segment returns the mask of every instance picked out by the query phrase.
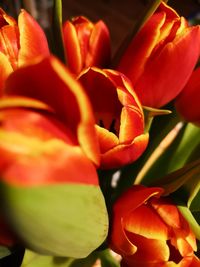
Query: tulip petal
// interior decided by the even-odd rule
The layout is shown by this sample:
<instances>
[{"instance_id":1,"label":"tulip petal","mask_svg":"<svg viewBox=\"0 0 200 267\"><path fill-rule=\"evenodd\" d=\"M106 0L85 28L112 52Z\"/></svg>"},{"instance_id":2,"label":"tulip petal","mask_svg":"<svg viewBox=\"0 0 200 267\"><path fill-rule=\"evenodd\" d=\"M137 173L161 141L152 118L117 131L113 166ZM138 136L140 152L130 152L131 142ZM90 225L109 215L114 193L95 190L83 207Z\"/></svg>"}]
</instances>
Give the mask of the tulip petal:
<instances>
[{"instance_id":1,"label":"tulip petal","mask_svg":"<svg viewBox=\"0 0 200 267\"><path fill-rule=\"evenodd\" d=\"M101 67L105 67L109 65L111 53L110 48L110 38L108 29L104 23L103 21L100 21L95 24L93 29L89 40L89 44L88 53L86 57L86 67L93 66Z\"/></svg>"},{"instance_id":2,"label":"tulip petal","mask_svg":"<svg viewBox=\"0 0 200 267\"><path fill-rule=\"evenodd\" d=\"M163 189L158 187L153 187L147 188L141 185L137 185L135 186L130 188L122 194L118 201L115 202L114 208L114 212L115 216L123 217L125 216L136 209L136 208L140 206L152 197L154 197L152 196L158 197L163 193ZM126 209L123 208L126 207Z\"/></svg>"},{"instance_id":3,"label":"tulip petal","mask_svg":"<svg viewBox=\"0 0 200 267\"><path fill-rule=\"evenodd\" d=\"M139 136L138 136L133 140L131 144L120 144L112 149L101 155L101 166L103 169L119 167L132 162L136 160L143 153L147 146L149 137L148 134L143 134Z\"/></svg>"},{"instance_id":4,"label":"tulip petal","mask_svg":"<svg viewBox=\"0 0 200 267\"><path fill-rule=\"evenodd\" d=\"M137 248L137 250L135 254L130 257L130 262L141 262L141 261L148 264L148 262L156 264L157 263L168 261L170 254L169 248L168 247L166 241L162 240L157 240L146 238L142 236L128 232L127 231L127 235L129 239Z\"/></svg>"},{"instance_id":5,"label":"tulip petal","mask_svg":"<svg viewBox=\"0 0 200 267\"><path fill-rule=\"evenodd\" d=\"M187 84L176 99L176 107L185 120L196 123L199 125L200 123L200 114L199 109L200 97L199 93L200 83L200 68L197 68L192 74ZM187 108L185 107L188 106Z\"/></svg>"},{"instance_id":6,"label":"tulip petal","mask_svg":"<svg viewBox=\"0 0 200 267\"><path fill-rule=\"evenodd\" d=\"M24 97L21 97L15 96L13 97L4 97L0 99L0 109L11 108L22 107L27 108L31 108L41 110L47 110L53 112L53 111L49 106L42 102L37 100Z\"/></svg>"},{"instance_id":7,"label":"tulip petal","mask_svg":"<svg viewBox=\"0 0 200 267\"><path fill-rule=\"evenodd\" d=\"M115 223L112 228L111 240L111 248L117 253L123 255L132 255L137 251L137 247L131 242L127 236L126 232L123 227L123 219L119 219L115 220L114 218L115 222Z\"/></svg>"},{"instance_id":8,"label":"tulip petal","mask_svg":"<svg viewBox=\"0 0 200 267\"><path fill-rule=\"evenodd\" d=\"M98 184L98 180L94 166L86 157L83 153L80 147L75 145L73 141L73 137L70 132L61 125L52 117L46 117L34 112L21 110L12 109L0 113L1 122L0 139L0 148L2 157L0 161L0 165L3 170L5 180L14 183L25 185L36 185L46 183L59 183L64 182ZM78 165L81 169L77 168Z\"/></svg>"},{"instance_id":9,"label":"tulip petal","mask_svg":"<svg viewBox=\"0 0 200 267\"><path fill-rule=\"evenodd\" d=\"M91 162L86 158L78 145L77 147L65 144L61 141L53 139L44 142L33 137L28 137L15 133L9 133L6 131L0 131L1 141L0 147L1 155L4 155L4 158L0 165L2 165L4 170L2 180L6 181L7 183L25 186L33 186L45 184L66 183L91 184L98 185L98 180L95 169Z\"/></svg>"},{"instance_id":10,"label":"tulip petal","mask_svg":"<svg viewBox=\"0 0 200 267\"><path fill-rule=\"evenodd\" d=\"M151 208L151 206L144 204L137 208L131 213L124 217L124 226L127 231L132 233L137 234L146 238L161 240L165 241L169 238L169 234L168 227L159 216L156 212L156 211Z\"/></svg>"},{"instance_id":11,"label":"tulip petal","mask_svg":"<svg viewBox=\"0 0 200 267\"><path fill-rule=\"evenodd\" d=\"M47 40L45 35L42 29L36 21L24 10L22 10L18 18L18 22L20 41L20 48L18 58L18 62L19 66L21 66L28 63L28 62L31 63L36 57L41 56L45 57L49 55L49 50Z\"/></svg>"},{"instance_id":12,"label":"tulip petal","mask_svg":"<svg viewBox=\"0 0 200 267\"><path fill-rule=\"evenodd\" d=\"M19 41L18 43L19 38L19 34L17 26L13 26L7 25L0 29L0 51L4 54L5 54L9 61L13 69L16 69L18 66L18 59Z\"/></svg>"},{"instance_id":13,"label":"tulip petal","mask_svg":"<svg viewBox=\"0 0 200 267\"><path fill-rule=\"evenodd\" d=\"M0 10L0 17L2 17L1 21L0 22L1 23L0 26L1 27L2 27L8 24L9 25L14 26L18 25L17 24L14 18L10 16L5 12L4 11L1 7Z\"/></svg>"},{"instance_id":14,"label":"tulip petal","mask_svg":"<svg viewBox=\"0 0 200 267\"><path fill-rule=\"evenodd\" d=\"M127 106L122 108L121 117L121 122L119 134L119 140L120 144L126 144L131 143L133 139L138 137L136 136L139 136L144 132L144 128L143 117L140 111L140 110L137 109L131 106Z\"/></svg>"},{"instance_id":15,"label":"tulip petal","mask_svg":"<svg viewBox=\"0 0 200 267\"><path fill-rule=\"evenodd\" d=\"M63 29L63 34L65 49L66 49L67 59L68 65L71 71L76 74L80 73L83 67L83 63L81 55L81 51L77 34L76 30L74 26L71 22L68 21L64 24Z\"/></svg>"},{"instance_id":16,"label":"tulip petal","mask_svg":"<svg viewBox=\"0 0 200 267\"><path fill-rule=\"evenodd\" d=\"M199 44L200 40L199 27L194 27L185 29L184 34L180 34L175 38L173 42L168 43L162 50L159 55L154 55L147 63L144 70L143 74L137 81L135 88L136 92L144 105L158 108L164 105L177 96L183 88L191 74L194 67L197 61L199 54ZM171 89L166 94L164 93L167 87ZM145 88L148 83L148 94L146 93ZM158 70L154 76L155 70Z\"/></svg>"},{"instance_id":17,"label":"tulip petal","mask_svg":"<svg viewBox=\"0 0 200 267\"><path fill-rule=\"evenodd\" d=\"M112 119L116 117L116 118L119 117L121 111L121 107L122 107L118 99L118 97L115 84L111 81L107 75L106 71L99 69L95 67L91 67L82 72L79 77L79 80L85 89L85 90L89 97L93 106L93 110L98 113L111 114L112 115ZM103 118L98 118L103 120L105 119ZM105 118L106 120L106 115Z\"/></svg>"},{"instance_id":18,"label":"tulip petal","mask_svg":"<svg viewBox=\"0 0 200 267\"><path fill-rule=\"evenodd\" d=\"M1 68L0 75L0 97L3 95L4 91L4 85L5 81L10 74L11 74L13 70L11 65L8 59L4 54L0 52L0 70Z\"/></svg>"},{"instance_id":19,"label":"tulip petal","mask_svg":"<svg viewBox=\"0 0 200 267\"><path fill-rule=\"evenodd\" d=\"M43 60L36 64L23 68L19 69L13 73L7 81L7 85L5 90L7 95L18 95L37 99L49 105L56 113L58 117L74 134L77 138L83 149L90 159L98 165L99 161L99 151L95 129L93 113L88 99L84 92L83 88L81 86L58 60L52 57ZM48 79L41 79L41 77L48 77Z\"/></svg>"},{"instance_id":20,"label":"tulip petal","mask_svg":"<svg viewBox=\"0 0 200 267\"><path fill-rule=\"evenodd\" d=\"M101 153L105 153L105 152L119 144L119 141L115 134L111 132L104 128L100 127L97 124L96 127L98 138L100 149Z\"/></svg>"},{"instance_id":21,"label":"tulip petal","mask_svg":"<svg viewBox=\"0 0 200 267\"><path fill-rule=\"evenodd\" d=\"M123 72L126 76L130 78L134 86L137 80L143 72L147 60L151 54L151 53L158 41L160 33L160 29L164 23L165 21L165 15L162 11L161 13L156 14L151 18L150 19L151 21L146 24L138 33L129 46L122 58L119 64L118 69L119 71ZM137 53L134 52L137 51Z\"/></svg>"}]
</instances>

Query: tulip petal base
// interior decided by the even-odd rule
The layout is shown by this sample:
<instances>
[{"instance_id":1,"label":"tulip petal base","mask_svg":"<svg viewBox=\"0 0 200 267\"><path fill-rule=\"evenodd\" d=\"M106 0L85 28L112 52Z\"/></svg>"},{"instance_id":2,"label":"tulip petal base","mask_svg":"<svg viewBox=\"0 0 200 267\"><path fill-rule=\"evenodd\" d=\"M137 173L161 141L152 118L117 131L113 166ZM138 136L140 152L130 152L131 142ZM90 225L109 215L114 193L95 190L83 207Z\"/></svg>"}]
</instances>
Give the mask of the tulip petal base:
<instances>
[{"instance_id":1,"label":"tulip petal base","mask_svg":"<svg viewBox=\"0 0 200 267\"><path fill-rule=\"evenodd\" d=\"M21 240L32 250L46 255L63 256L78 258L82 258L87 256L103 242L107 235L108 222L107 213L103 197L99 187L84 185L70 184L39 186L29 188L13 186L1 183L1 200L4 204L4 212L9 221L15 229Z\"/></svg>"}]
</instances>

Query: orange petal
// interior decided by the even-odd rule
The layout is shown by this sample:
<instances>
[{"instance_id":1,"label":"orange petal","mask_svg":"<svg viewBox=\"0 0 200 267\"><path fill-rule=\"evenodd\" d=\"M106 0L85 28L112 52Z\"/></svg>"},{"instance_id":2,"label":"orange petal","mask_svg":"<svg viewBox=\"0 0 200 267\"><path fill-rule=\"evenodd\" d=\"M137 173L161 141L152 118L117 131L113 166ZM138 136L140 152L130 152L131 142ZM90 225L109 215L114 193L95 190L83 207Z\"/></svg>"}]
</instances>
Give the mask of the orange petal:
<instances>
[{"instance_id":1,"label":"orange petal","mask_svg":"<svg viewBox=\"0 0 200 267\"><path fill-rule=\"evenodd\" d=\"M144 204L137 208L131 213L124 217L124 226L127 231L147 238L161 240L165 241L169 238L169 234L168 227L159 216L156 212L157 211L153 210L151 206L146 204L147 205Z\"/></svg>"},{"instance_id":2,"label":"orange petal","mask_svg":"<svg viewBox=\"0 0 200 267\"><path fill-rule=\"evenodd\" d=\"M62 132L63 128L59 124L55 125L55 120L49 120L40 114L28 111L14 110L10 110L1 113L2 128L0 130L0 151L2 156L0 160L0 166L2 179L9 183L25 186L32 186L55 183L78 183L98 185L98 179L95 168L92 163L84 154L82 150L79 146L74 145L70 135L65 131Z\"/></svg>"},{"instance_id":3,"label":"orange petal","mask_svg":"<svg viewBox=\"0 0 200 267\"><path fill-rule=\"evenodd\" d=\"M9 61L13 69L16 69L18 66L18 59L19 41L19 34L17 26L13 26L7 25L0 29L0 51L4 54L5 54Z\"/></svg>"},{"instance_id":4,"label":"orange petal","mask_svg":"<svg viewBox=\"0 0 200 267\"><path fill-rule=\"evenodd\" d=\"M101 168L103 169L114 168L122 166L126 164L132 163L134 161L139 157L140 157L146 148L148 143L148 138L149 138L148 134L144 134L139 136L138 136L134 139L132 143L127 145L123 144L120 144L112 149L101 155Z\"/></svg>"},{"instance_id":5,"label":"orange petal","mask_svg":"<svg viewBox=\"0 0 200 267\"><path fill-rule=\"evenodd\" d=\"M126 232L124 231L123 224L123 220L119 218L115 219L116 218L113 218L114 222L112 225L109 244L110 248L114 250L117 253L123 255L133 255L137 250L136 246L131 243L127 236Z\"/></svg>"},{"instance_id":6,"label":"orange petal","mask_svg":"<svg viewBox=\"0 0 200 267\"><path fill-rule=\"evenodd\" d=\"M0 97L3 95L4 91L4 87L5 81L10 74L11 74L13 70L11 65L8 59L5 55L0 52L0 70L1 68L0 75Z\"/></svg>"},{"instance_id":7,"label":"orange petal","mask_svg":"<svg viewBox=\"0 0 200 267\"><path fill-rule=\"evenodd\" d=\"M143 114L137 109L132 106L127 106L122 108L121 117L120 121L121 121L120 129L119 134L119 140L121 144L127 144L132 142L132 140L138 136L140 136L144 131L144 127Z\"/></svg>"},{"instance_id":8,"label":"orange petal","mask_svg":"<svg viewBox=\"0 0 200 267\"><path fill-rule=\"evenodd\" d=\"M161 28L165 21L165 15L162 11L161 13L156 14L150 18L150 19L145 25L138 33L134 39L133 39L125 53L122 58L119 64L118 69L119 71L123 72L126 76L130 78L134 86L137 80L143 72L147 60L158 41L160 32L160 28Z\"/></svg>"},{"instance_id":9,"label":"orange petal","mask_svg":"<svg viewBox=\"0 0 200 267\"><path fill-rule=\"evenodd\" d=\"M77 34L75 26L69 21L67 21L64 23L63 30L63 35L65 48L67 56L67 59L68 65L71 71L76 74L80 73L83 67L83 63L81 54L81 50Z\"/></svg>"},{"instance_id":10,"label":"orange petal","mask_svg":"<svg viewBox=\"0 0 200 267\"><path fill-rule=\"evenodd\" d=\"M98 138L98 140L100 148L101 153L105 153L106 152L110 149L111 149L119 144L119 141L115 134L114 134L106 129L98 126L97 124L96 127Z\"/></svg>"},{"instance_id":11,"label":"orange petal","mask_svg":"<svg viewBox=\"0 0 200 267\"><path fill-rule=\"evenodd\" d=\"M6 92L9 95L19 95L37 99L45 103L53 109L60 120L62 120L67 127L71 129L81 145L84 151L92 161L93 161L98 165L100 155L94 123L93 113L88 99L82 87L59 61L52 56L43 60L36 64L19 69L13 73L7 81ZM41 77L48 77L48 79L44 79Z\"/></svg>"},{"instance_id":12,"label":"orange petal","mask_svg":"<svg viewBox=\"0 0 200 267\"><path fill-rule=\"evenodd\" d=\"M143 237L142 236L127 232L127 235L129 239L137 248L137 250L135 254L130 257L126 257L126 261L136 263L142 263L146 266L145 264L148 264L148 262L153 263L156 265L157 263L164 262L168 261L170 254L169 249L166 243L166 241L162 240L156 240Z\"/></svg>"},{"instance_id":13,"label":"orange petal","mask_svg":"<svg viewBox=\"0 0 200 267\"><path fill-rule=\"evenodd\" d=\"M1 8L0 9L0 17L1 15L3 19L0 23L1 23L0 26L1 27L6 25L7 24L12 26L16 26L17 24L17 23L14 18L10 16Z\"/></svg>"},{"instance_id":14,"label":"orange petal","mask_svg":"<svg viewBox=\"0 0 200 267\"><path fill-rule=\"evenodd\" d=\"M41 56L45 57L49 55L49 50L47 40L45 35L42 29L36 21L24 10L22 10L18 18L18 24L20 36L20 48L18 58L18 62L19 66L21 66L25 64L32 63L32 62L36 57Z\"/></svg>"},{"instance_id":15,"label":"orange petal","mask_svg":"<svg viewBox=\"0 0 200 267\"><path fill-rule=\"evenodd\" d=\"M137 81L135 88L136 92L141 100L143 105L154 107L158 108L164 105L177 96L183 88L191 74L194 67L198 59L199 55L199 45L200 40L199 27L198 26L186 29L183 34L178 35L173 42L169 42L162 50L159 55L155 55L149 59L145 67L145 69L141 77Z\"/></svg>"}]
</instances>

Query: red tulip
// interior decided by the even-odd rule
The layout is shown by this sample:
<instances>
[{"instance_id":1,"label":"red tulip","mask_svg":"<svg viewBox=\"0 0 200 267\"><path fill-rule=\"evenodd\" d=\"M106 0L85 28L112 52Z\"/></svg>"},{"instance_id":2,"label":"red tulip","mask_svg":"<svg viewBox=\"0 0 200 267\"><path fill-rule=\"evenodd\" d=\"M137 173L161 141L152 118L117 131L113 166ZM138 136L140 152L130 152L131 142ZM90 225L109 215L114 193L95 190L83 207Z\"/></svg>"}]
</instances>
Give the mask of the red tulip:
<instances>
[{"instance_id":1,"label":"red tulip","mask_svg":"<svg viewBox=\"0 0 200 267\"><path fill-rule=\"evenodd\" d=\"M152 16L134 38L125 52L117 68L130 78L137 94L143 105L158 108L166 104L176 97L181 91L185 85L191 74L198 59L200 51L200 26L196 26L190 27L184 17L181 17L171 8L163 2Z\"/></svg>"},{"instance_id":2,"label":"red tulip","mask_svg":"<svg viewBox=\"0 0 200 267\"><path fill-rule=\"evenodd\" d=\"M127 191L118 199L114 205L112 222L110 234L110 247L116 252L122 255L123 262L122 266L137 267L173 267L177 266L182 267L190 267L199 266L200 262L194 255L194 251L196 250L196 242L195 237L189 227L188 223L180 213L175 205L174 205L167 199L161 196L164 191L160 188L146 188L142 186L134 186Z\"/></svg>"},{"instance_id":3,"label":"red tulip","mask_svg":"<svg viewBox=\"0 0 200 267\"><path fill-rule=\"evenodd\" d=\"M25 64L31 63L36 57L41 56L48 56L49 52L47 41L44 33L36 21L24 10L21 11L18 18L18 23L11 17L6 14L1 8L0 11L0 66L1 70L0 77L0 94L2 94L2 88L5 80L12 71Z\"/></svg>"},{"instance_id":4,"label":"red tulip","mask_svg":"<svg viewBox=\"0 0 200 267\"><path fill-rule=\"evenodd\" d=\"M82 16L76 17L71 21L73 22L67 21L65 22L63 27L64 43L66 51L68 66L73 73L78 74L80 73L82 69L92 66L105 67L109 64L110 58L110 41L109 32L107 26L101 20L96 23L93 23L86 18Z\"/></svg>"},{"instance_id":5,"label":"red tulip","mask_svg":"<svg viewBox=\"0 0 200 267\"><path fill-rule=\"evenodd\" d=\"M191 122L199 126L200 126L200 76L200 67L194 71L185 87L184 88L178 96L176 100L176 107L178 111L186 121Z\"/></svg>"},{"instance_id":6,"label":"red tulip","mask_svg":"<svg viewBox=\"0 0 200 267\"><path fill-rule=\"evenodd\" d=\"M79 77L79 80L83 86L91 102L95 116L96 122L96 128L100 147L101 159L101 168L115 168L132 162L138 158L144 151L148 142L148 134L144 134L144 118L141 105L133 89L129 80L121 73L111 70L105 69L103 70L93 67L82 72Z\"/></svg>"}]
</instances>

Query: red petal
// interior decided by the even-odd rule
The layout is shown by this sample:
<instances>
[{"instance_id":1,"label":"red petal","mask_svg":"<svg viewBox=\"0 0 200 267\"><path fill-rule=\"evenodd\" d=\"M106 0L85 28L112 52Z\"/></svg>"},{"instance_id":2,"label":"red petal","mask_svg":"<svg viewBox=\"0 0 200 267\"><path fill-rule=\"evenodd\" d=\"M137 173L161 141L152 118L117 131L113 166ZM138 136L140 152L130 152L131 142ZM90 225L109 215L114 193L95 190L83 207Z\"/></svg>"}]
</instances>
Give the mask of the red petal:
<instances>
[{"instance_id":1,"label":"red petal","mask_svg":"<svg viewBox=\"0 0 200 267\"><path fill-rule=\"evenodd\" d=\"M185 120L199 124L200 124L200 109L199 111L200 95L199 91L200 85L200 67L194 71L185 87L181 92L177 98L176 101L176 107Z\"/></svg>"},{"instance_id":2,"label":"red petal","mask_svg":"<svg viewBox=\"0 0 200 267\"><path fill-rule=\"evenodd\" d=\"M29 63L32 63L35 58L39 56L41 56L45 57L49 55L49 50L47 40L45 35L42 29L36 21L24 10L22 10L18 18L18 24L20 35L20 47L18 59L19 66Z\"/></svg>"},{"instance_id":3,"label":"red petal","mask_svg":"<svg viewBox=\"0 0 200 267\"><path fill-rule=\"evenodd\" d=\"M177 96L183 88L191 74L194 67L199 56L199 44L200 40L199 27L194 27L186 29L183 34L177 36L174 41L169 43L163 48L162 52L149 60L142 75L138 80L135 87L136 92L144 105L158 108L164 105Z\"/></svg>"},{"instance_id":4,"label":"red petal","mask_svg":"<svg viewBox=\"0 0 200 267\"><path fill-rule=\"evenodd\" d=\"M122 218L131 212L133 212L136 208L140 206L152 197L154 196L158 197L163 193L163 189L158 187L151 187L147 188L141 185L135 185L130 188L121 195L119 199L115 202L114 207L114 215L118 217Z\"/></svg>"},{"instance_id":5,"label":"red petal","mask_svg":"<svg viewBox=\"0 0 200 267\"><path fill-rule=\"evenodd\" d=\"M98 21L94 26L90 37L89 44L88 53L86 57L85 64L86 67L92 66L103 67L107 67L110 62L111 51L110 50L110 38L108 29L104 23L103 21Z\"/></svg>"}]
</instances>

